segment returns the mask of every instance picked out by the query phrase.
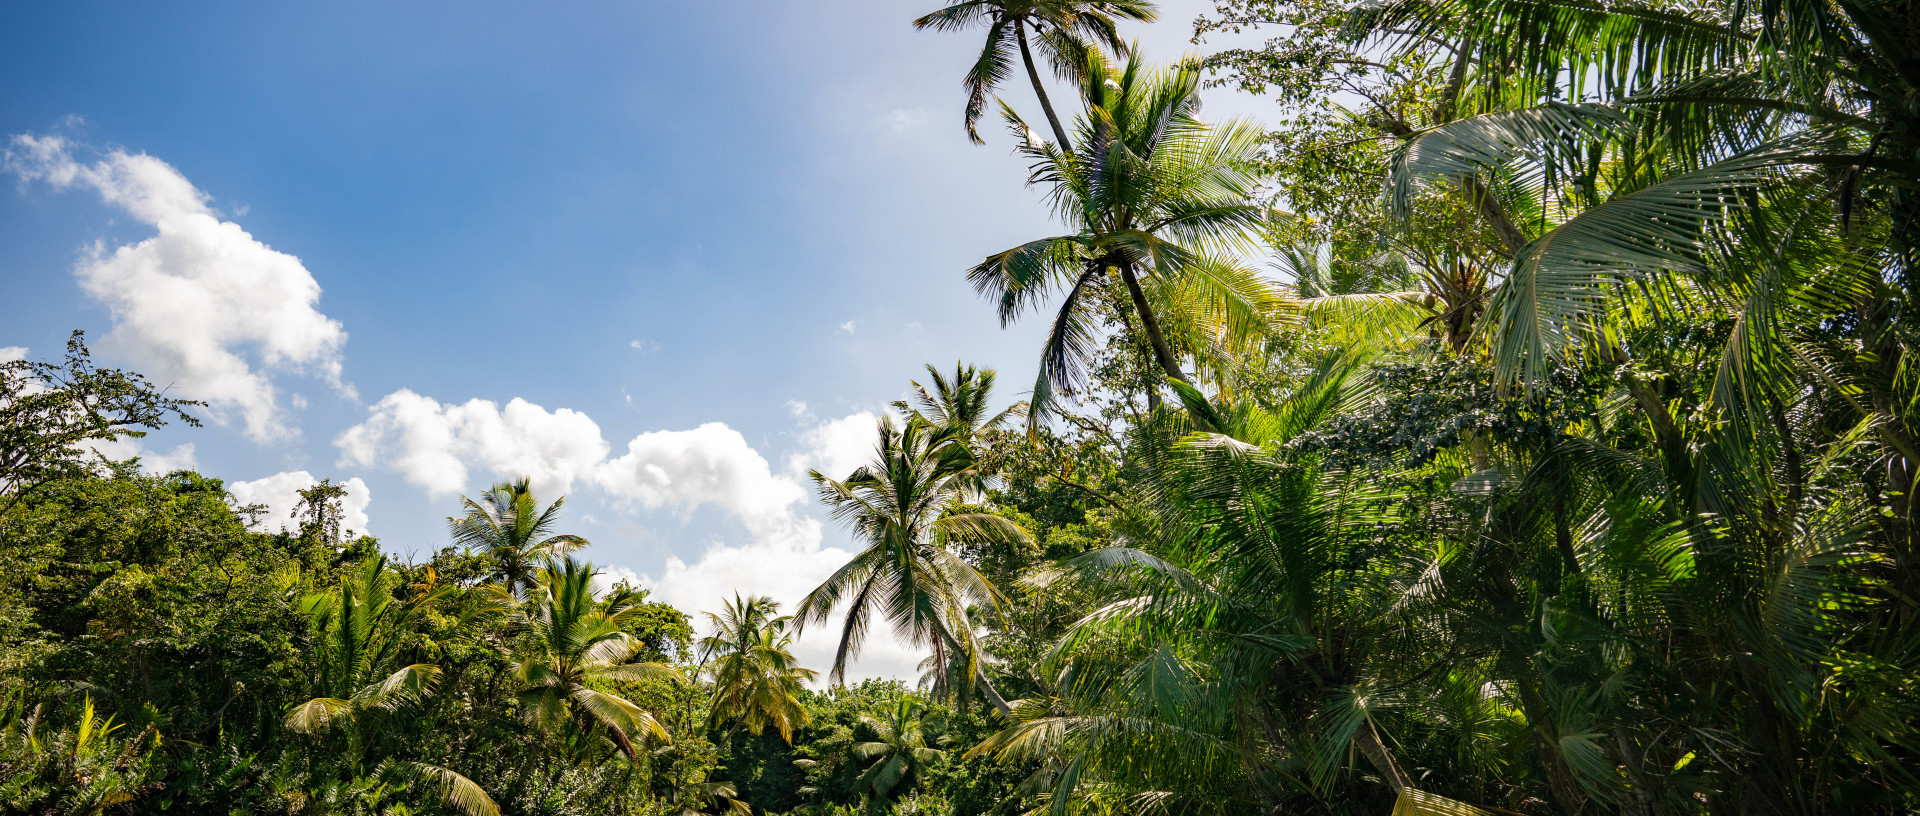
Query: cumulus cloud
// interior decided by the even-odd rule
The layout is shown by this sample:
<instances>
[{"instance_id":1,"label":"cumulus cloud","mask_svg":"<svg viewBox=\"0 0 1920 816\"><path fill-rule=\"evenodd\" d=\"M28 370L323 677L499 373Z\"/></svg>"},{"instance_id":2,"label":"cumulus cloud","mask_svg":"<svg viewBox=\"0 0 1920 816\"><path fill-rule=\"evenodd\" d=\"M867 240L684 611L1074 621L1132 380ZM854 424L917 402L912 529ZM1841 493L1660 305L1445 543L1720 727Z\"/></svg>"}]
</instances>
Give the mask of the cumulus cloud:
<instances>
[{"instance_id":1,"label":"cumulus cloud","mask_svg":"<svg viewBox=\"0 0 1920 816\"><path fill-rule=\"evenodd\" d=\"M766 459L753 449L741 434L723 423L709 422L689 431L658 431L641 434L629 442L626 453L605 463L598 471L598 485L615 496L634 501L650 509L669 508L685 512L706 504L715 504L732 513L756 533L784 533L793 520L791 507L804 498L805 492L792 480L775 476Z\"/></svg>"},{"instance_id":2,"label":"cumulus cloud","mask_svg":"<svg viewBox=\"0 0 1920 816\"><path fill-rule=\"evenodd\" d=\"M551 411L516 398L503 408L481 399L454 406L402 389L374 404L369 418L336 439L345 466L391 468L413 483L440 495L465 489L477 475L494 480L532 475L538 489L550 496L590 487L620 506L685 515L704 506L722 510L745 532L711 539L697 560L670 557L656 576L620 566L605 567L598 580L604 588L625 580L692 614L714 611L733 593L770 595L788 609L852 556L846 550L824 546L824 526L804 512L809 493L802 475L806 467L848 471L870 454L875 416L869 411L811 425L798 436L802 447L779 471L738 432L717 421L686 430L653 431L634 436L617 456L589 416L565 408ZM920 654L877 630L851 676L916 678ZM829 666L837 629L826 624L796 643L796 652L808 666Z\"/></svg>"},{"instance_id":3,"label":"cumulus cloud","mask_svg":"<svg viewBox=\"0 0 1920 816\"><path fill-rule=\"evenodd\" d=\"M595 422L583 413L562 408L552 412L515 397L503 408L489 400L473 399L462 405L446 404L402 388L373 405L369 419L348 429L336 441L344 464L357 467L387 466L436 496L456 493L468 484L472 469L481 469L494 478L530 478L536 491L551 495L570 493L576 480L593 478L610 450Z\"/></svg>"},{"instance_id":4,"label":"cumulus cloud","mask_svg":"<svg viewBox=\"0 0 1920 816\"><path fill-rule=\"evenodd\" d=\"M236 506L264 505L267 509L253 524L254 528L263 532L274 532L293 527L292 515L300 500L298 491L317 485L319 480L306 470L277 473L254 481L229 482L227 488ZM343 528L361 534L368 534L368 507L371 501L370 490L361 478L354 477L340 483L346 492L341 499Z\"/></svg>"},{"instance_id":5,"label":"cumulus cloud","mask_svg":"<svg viewBox=\"0 0 1920 816\"><path fill-rule=\"evenodd\" d=\"M841 479L873 458L877 441L877 415L869 411L861 411L844 417L819 423L801 434L803 450L788 457L788 470L797 478L804 479L809 469L817 470L831 478Z\"/></svg>"},{"instance_id":6,"label":"cumulus cloud","mask_svg":"<svg viewBox=\"0 0 1920 816\"><path fill-rule=\"evenodd\" d=\"M859 320L849 320L839 325L838 332L850 335L855 333Z\"/></svg>"},{"instance_id":7,"label":"cumulus cloud","mask_svg":"<svg viewBox=\"0 0 1920 816\"><path fill-rule=\"evenodd\" d=\"M779 603L783 612L791 612L806 594L853 556L848 550L822 546L817 534L811 539L787 541L758 540L736 545L715 542L693 563L671 556L659 576L643 576L641 584L651 590L651 598L669 603L694 616L695 627L705 634L708 622L702 612L719 612L725 600L740 595L767 595ZM914 682L919 678L918 664L925 653L893 637L884 620L877 620L858 658L849 666L848 679L893 678ZM801 665L820 671L823 684L838 644L840 615L834 619L808 628L794 643L793 652Z\"/></svg>"},{"instance_id":8,"label":"cumulus cloud","mask_svg":"<svg viewBox=\"0 0 1920 816\"><path fill-rule=\"evenodd\" d=\"M0 363L14 362L24 360L28 352L27 347L15 346L8 346L4 347L0 347Z\"/></svg>"},{"instance_id":9,"label":"cumulus cloud","mask_svg":"<svg viewBox=\"0 0 1920 816\"><path fill-rule=\"evenodd\" d=\"M27 182L43 182L58 190L84 187L155 231L153 237L113 248L97 243L86 250L74 271L84 291L108 307L114 324L99 346L134 362L149 377L185 397L207 401L216 421L237 413L249 437L263 441L292 433L269 371L301 371L316 375L346 394L352 390L340 380L345 330L315 308L322 290L297 257L271 249L232 221L223 221L208 204L208 196L173 167L152 156L111 150L91 164L74 159L75 145L60 136L15 135L4 156L4 168Z\"/></svg>"},{"instance_id":10,"label":"cumulus cloud","mask_svg":"<svg viewBox=\"0 0 1920 816\"><path fill-rule=\"evenodd\" d=\"M86 443L86 448L108 460L118 462L139 457L142 471L155 475L162 475L181 470L198 470L194 443L180 444L165 452L147 450L138 438L124 437L113 441L97 440Z\"/></svg>"}]
</instances>

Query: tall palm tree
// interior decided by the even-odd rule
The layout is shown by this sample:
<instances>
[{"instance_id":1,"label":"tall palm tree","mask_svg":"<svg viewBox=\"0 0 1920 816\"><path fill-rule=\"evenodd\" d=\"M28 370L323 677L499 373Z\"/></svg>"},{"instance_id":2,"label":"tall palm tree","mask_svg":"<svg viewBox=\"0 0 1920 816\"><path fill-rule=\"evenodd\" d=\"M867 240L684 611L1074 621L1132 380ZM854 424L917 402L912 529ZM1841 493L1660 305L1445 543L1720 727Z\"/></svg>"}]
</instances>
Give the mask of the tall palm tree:
<instances>
[{"instance_id":1,"label":"tall palm tree","mask_svg":"<svg viewBox=\"0 0 1920 816\"><path fill-rule=\"evenodd\" d=\"M928 746L922 719L925 705L915 698L903 695L882 718L866 712L860 715L860 721L875 734L876 740L856 744L852 752L856 758L872 761L855 782L855 788L867 796L870 810L879 813L894 800L895 794L914 782L916 773L943 756L945 751Z\"/></svg>"},{"instance_id":2,"label":"tall palm tree","mask_svg":"<svg viewBox=\"0 0 1920 816\"><path fill-rule=\"evenodd\" d=\"M553 732L569 726L586 730L602 726L616 745L630 760L637 757L633 737L641 731L663 741L669 739L667 731L650 713L622 697L599 688L605 683L678 676L667 664L629 662L644 648L642 642L622 629L640 610L623 596L604 604L593 589L594 566L569 557L551 562L534 574L534 583L511 616L530 636L516 643L511 671L522 687L518 694L523 716L540 731Z\"/></svg>"},{"instance_id":3,"label":"tall palm tree","mask_svg":"<svg viewBox=\"0 0 1920 816\"><path fill-rule=\"evenodd\" d=\"M963 459L959 464L973 471L955 484L960 494L972 500L982 496L990 484L988 476L972 466L984 432L1000 429L1011 418L1024 416L1027 409L1025 402L1017 402L997 413L992 413L991 404L997 372L957 362L951 374L943 374L931 364L925 365L932 383L931 388L916 381L910 381L911 399L893 402L893 408L909 421L925 424L939 438L950 440L952 444L939 446L943 455Z\"/></svg>"},{"instance_id":4,"label":"tall palm tree","mask_svg":"<svg viewBox=\"0 0 1920 816\"><path fill-rule=\"evenodd\" d=\"M1102 46L1123 57L1128 51L1116 28L1120 18L1151 23L1157 16L1157 6L1150 0L964 0L914 20L915 28L953 31L984 23L989 28L985 47L963 82L969 96L964 120L969 138L976 144L984 143L977 133L977 122L985 112L988 99L1010 71L1009 49L1017 48L1032 86L1049 121L1058 144L1069 145L1068 136L1054 110L1034 60L1027 30L1032 29L1041 50L1061 79L1080 80L1088 55Z\"/></svg>"},{"instance_id":5,"label":"tall palm tree","mask_svg":"<svg viewBox=\"0 0 1920 816\"><path fill-rule=\"evenodd\" d=\"M916 418L930 425L940 433L971 443L981 432L1000 428L1008 420L1022 415L1026 409L1023 403L1017 403L997 413L992 413L991 402L997 372L957 362L951 374L944 374L931 364L925 366L932 384L931 388L916 381L910 381L911 399L893 402L893 406L901 415Z\"/></svg>"},{"instance_id":6,"label":"tall palm tree","mask_svg":"<svg viewBox=\"0 0 1920 816\"><path fill-rule=\"evenodd\" d=\"M976 604L997 612L1001 595L979 572L948 549L950 541L1026 539L1026 533L1007 519L983 513L956 511L955 506L976 479L972 457L955 450L960 443L915 420L898 427L890 416L879 420L876 458L841 482L812 471L820 497L866 546L802 600L795 614L796 629L825 621L844 600L846 612L830 678L842 683L848 661L858 653L876 611L887 619L897 636L940 657L936 665L947 665L946 655L963 655L966 674L957 685L976 684L998 710L1009 710L986 676L969 609Z\"/></svg>"},{"instance_id":7,"label":"tall palm tree","mask_svg":"<svg viewBox=\"0 0 1920 816\"><path fill-rule=\"evenodd\" d=\"M442 671L432 663L400 664L410 623L447 592L434 581L408 587L402 600L395 597L397 578L383 557L376 557L341 578L335 589L300 595L294 608L307 619L313 638L312 698L291 708L284 723L295 732L318 736L342 727L348 740L343 754L356 777L382 750L378 721L431 695ZM399 781L424 782L450 804L473 816L496 816L499 809L482 788L463 775L443 767L388 756L377 764L378 776Z\"/></svg>"},{"instance_id":8,"label":"tall palm tree","mask_svg":"<svg viewBox=\"0 0 1920 816\"><path fill-rule=\"evenodd\" d=\"M699 641L703 655L715 659L711 669L715 684L708 726L715 729L724 720L733 720L735 728L744 728L757 735L771 724L785 741L791 742L793 729L808 722L807 710L798 697L805 683L816 677L816 671L799 667L789 648L792 639L787 630L791 616L777 616L778 604L765 595L742 598L737 595L726 604L723 614L707 613L713 632Z\"/></svg>"},{"instance_id":9,"label":"tall palm tree","mask_svg":"<svg viewBox=\"0 0 1920 816\"><path fill-rule=\"evenodd\" d=\"M1260 130L1238 121L1209 125L1197 120L1201 66L1191 59L1164 70L1149 69L1137 54L1118 69L1096 53L1087 62L1086 113L1075 125L1082 139L1075 150L1026 138L1019 149L1033 160L1032 182L1045 185L1057 215L1074 233L1032 241L988 257L967 273L977 292L996 301L1003 326L1058 292L1061 300L1042 351L1040 373L1031 395L1029 421L1035 423L1051 410L1054 391L1071 396L1081 383L1083 360L1092 350L1103 307L1144 338L1146 355L1170 381L1192 382L1180 367L1181 348L1199 358L1240 347L1265 334L1285 302L1283 292L1232 258L1235 252L1248 249L1265 212L1251 201L1257 182L1247 169L1260 146ZM1018 134L1031 131L1009 108L1006 116Z\"/></svg>"},{"instance_id":10,"label":"tall palm tree","mask_svg":"<svg viewBox=\"0 0 1920 816\"><path fill-rule=\"evenodd\" d=\"M451 535L456 543L485 553L495 561L495 575L511 593L518 593L531 587L537 566L546 559L565 555L587 546L589 542L580 536L553 532L566 498L562 497L541 510L531 491L529 480L524 478L516 482L496 484L477 501L464 497L465 516L447 519Z\"/></svg>"}]
</instances>

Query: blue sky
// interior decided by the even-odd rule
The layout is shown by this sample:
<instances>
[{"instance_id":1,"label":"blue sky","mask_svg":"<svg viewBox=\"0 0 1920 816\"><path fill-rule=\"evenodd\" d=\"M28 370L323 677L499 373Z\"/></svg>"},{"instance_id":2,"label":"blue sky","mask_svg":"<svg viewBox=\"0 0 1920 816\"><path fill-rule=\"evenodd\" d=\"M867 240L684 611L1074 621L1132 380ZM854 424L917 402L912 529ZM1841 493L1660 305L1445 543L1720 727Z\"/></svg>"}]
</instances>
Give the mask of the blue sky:
<instances>
[{"instance_id":1,"label":"blue sky","mask_svg":"<svg viewBox=\"0 0 1920 816\"><path fill-rule=\"evenodd\" d=\"M983 148L964 141L959 83L978 37L913 31L907 21L932 7L883 2L46 3L0 7L0 133L10 144L0 201L0 347L50 358L71 329L87 329L103 362L141 369L182 396L214 399L204 429L172 428L114 452L193 466L280 510L306 478L358 479L354 509L390 551L420 554L445 545L444 518L457 512L457 496L523 471L570 498L570 527L596 542L588 556L641 579L690 612L710 608L730 589L772 593L788 602L845 554L846 538L812 507L798 468L847 464L865 450L872 417L929 363L963 359L1002 370L1007 400L1030 384L1040 323L1002 330L961 274L983 255L1055 230L997 125ZM1162 59L1183 52L1194 3L1170 3L1163 23L1129 32ZM859 674L903 674L912 655L880 643ZM1255 101L1216 91L1208 112L1261 111ZM1006 98L1033 109L1017 84Z\"/></svg>"}]
</instances>

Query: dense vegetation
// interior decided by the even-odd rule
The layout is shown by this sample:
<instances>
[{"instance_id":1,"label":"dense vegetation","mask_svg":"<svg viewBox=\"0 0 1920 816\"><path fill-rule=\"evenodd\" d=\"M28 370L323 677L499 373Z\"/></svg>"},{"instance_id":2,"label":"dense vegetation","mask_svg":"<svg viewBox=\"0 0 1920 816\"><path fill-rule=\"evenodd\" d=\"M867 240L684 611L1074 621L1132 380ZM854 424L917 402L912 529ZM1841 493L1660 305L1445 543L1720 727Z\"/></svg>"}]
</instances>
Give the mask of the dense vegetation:
<instances>
[{"instance_id":1,"label":"dense vegetation","mask_svg":"<svg viewBox=\"0 0 1920 816\"><path fill-rule=\"evenodd\" d=\"M1910 312L1920 314L1920 8L1912 0L1602 3L1579 0L1221 0L1197 33L1262 29L1266 42L1160 66L1124 44L1114 25L1157 13L1136 0L969 0L917 19L917 27L987 34L965 82L964 126L975 138L995 88L1022 72L1040 97L1043 131L1003 103L1000 113L1063 229L961 268L1005 323L1040 314L1049 326L1028 401L1008 404L988 370L930 368L878 428L875 461L849 474L814 474L821 500L863 549L790 611L763 597L714 598L702 625L631 586L600 587L559 500L507 483L466 502L445 549L414 563L341 533L338 486L309 489L291 531L255 533L216 478L99 462L85 445L192 417L136 375L95 367L77 334L64 363L0 365L0 803L7 812L866 814L1138 813L1899 814L1920 809L1920 373ZM928 651L921 684L837 684L876 624ZM1198 100L1208 82L1277 98L1274 122L1205 121ZM829 629L841 646L833 666L797 666L789 645L806 628Z\"/></svg>"}]
</instances>

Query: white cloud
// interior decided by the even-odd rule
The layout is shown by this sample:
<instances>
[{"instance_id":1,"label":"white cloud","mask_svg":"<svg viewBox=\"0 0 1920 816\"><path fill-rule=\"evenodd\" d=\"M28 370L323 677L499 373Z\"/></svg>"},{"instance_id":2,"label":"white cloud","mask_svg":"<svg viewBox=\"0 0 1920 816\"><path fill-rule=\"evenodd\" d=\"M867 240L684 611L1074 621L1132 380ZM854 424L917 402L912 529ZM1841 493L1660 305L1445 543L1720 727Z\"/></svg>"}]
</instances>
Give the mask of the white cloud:
<instances>
[{"instance_id":1,"label":"white cloud","mask_svg":"<svg viewBox=\"0 0 1920 816\"><path fill-rule=\"evenodd\" d=\"M840 324L837 332L851 335L856 331L858 320L850 320Z\"/></svg>"},{"instance_id":2,"label":"white cloud","mask_svg":"<svg viewBox=\"0 0 1920 816\"><path fill-rule=\"evenodd\" d=\"M142 472L161 476L179 470L197 470L197 462L194 443L183 443L164 453L147 450L138 438L124 437L111 441L98 440L86 443L85 447L111 461L123 461L139 456Z\"/></svg>"},{"instance_id":3,"label":"white cloud","mask_svg":"<svg viewBox=\"0 0 1920 816\"><path fill-rule=\"evenodd\" d=\"M25 359L28 352L27 347L17 346L7 346L5 347L0 347L0 363L4 363L17 361Z\"/></svg>"},{"instance_id":4,"label":"white cloud","mask_svg":"<svg viewBox=\"0 0 1920 816\"><path fill-rule=\"evenodd\" d=\"M636 588L647 587L644 577L628 568L620 566L612 566L596 565L598 570L593 582L595 591L604 593L610 590L617 584L624 583Z\"/></svg>"},{"instance_id":5,"label":"white cloud","mask_svg":"<svg viewBox=\"0 0 1920 816\"><path fill-rule=\"evenodd\" d=\"M919 109L896 108L887 114L886 121L893 131L897 133L906 131L916 128L927 121L929 117L927 111Z\"/></svg>"},{"instance_id":6,"label":"white cloud","mask_svg":"<svg viewBox=\"0 0 1920 816\"><path fill-rule=\"evenodd\" d=\"M484 470L496 479L533 475L538 489L550 496L578 485L595 488L619 505L683 514L708 505L723 511L741 524L741 532L712 540L697 561L670 556L657 576L609 566L599 580L607 588L623 578L691 614L715 610L734 593L771 595L788 609L852 556L846 550L824 547L822 523L804 513L809 492L797 473L806 466L847 469L870 453L875 415L867 411L819 424L800 435L804 450L787 459L788 470L778 472L739 432L717 421L686 430L639 433L615 457L590 417L567 409L551 411L516 398L503 410L483 399L452 406L402 389L374 404L369 419L338 437L343 465L388 467L433 493L450 493L467 488L475 470ZM917 678L918 652L893 641L882 622L850 676ZM795 644L804 664L824 669L830 662L838 627L829 623Z\"/></svg>"},{"instance_id":7,"label":"white cloud","mask_svg":"<svg viewBox=\"0 0 1920 816\"><path fill-rule=\"evenodd\" d=\"M810 412L808 404L806 402L798 400L789 400L785 405L786 410L793 416L797 418L809 416Z\"/></svg>"},{"instance_id":8,"label":"white cloud","mask_svg":"<svg viewBox=\"0 0 1920 816\"><path fill-rule=\"evenodd\" d=\"M252 481L229 482L226 487L237 507L257 504L266 506L266 511L253 526L262 532L273 532L293 527L292 514L301 499L297 491L314 486L320 481L306 470L280 473ZM369 487L357 476L340 483L346 491L341 501L343 528L359 534L368 534L368 511L371 499Z\"/></svg>"},{"instance_id":9,"label":"white cloud","mask_svg":"<svg viewBox=\"0 0 1920 816\"><path fill-rule=\"evenodd\" d=\"M642 585L651 590L651 598L669 603L693 616L695 627L705 634L708 622L703 612L718 612L733 595L767 595L780 603L783 612L791 613L802 598L853 556L848 550L821 546L816 527L813 539L787 542L756 540L743 545L712 544L693 564L671 556L659 576L644 576ZM926 654L894 638L884 619L876 619L862 650L848 669L849 682L872 677L901 679L911 683L919 678L918 664ZM820 671L823 685L836 648L843 616L837 615L832 620L807 628L794 644L793 652L801 665Z\"/></svg>"},{"instance_id":10,"label":"white cloud","mask_svg":"<svg viewBox=\"0 0 1920 816\"><path fill-rule=\"evenodd\" d=\"M748 444L743 436L723 423L711 422L687 431L658 431L641 434L628 443L626 454L608 461L598 472L598 484L609 493L651 509L667 508L685 512L707 503L719 505L740 519L756 535L791 535L789 528L799 521L790 508L805 498L805 492L792 480L775 476L766 460Z\"/></svg>"},{"instance_id":11,"label":"white cloud","mask_svg":"<svg viewBox=\"0 0 1920 816\"><path fill-rule=\"evenodd\" d=\"M356 467L384 466L400 471L408 480L435 495L453 494L469 484L470 470L478 467L497 479L530 478L537 492L553 495L571 493L576 479L591 479L609 451L597 425L585 414L563 408L552 412L515 397L503 409L489 400L473 399L463 405L444 404L402 388L373 405L369 419L346 430L336 441L344 464Z\"/></svg>"},{"instance_id":12,"label":"white cloud","mask_svg":"<svg viewBox=\"0 0 1920 816\"><path fill-rule=\"evenodd\" d=\"M831 478L841 479L873 458L877 441L877 416L869 411L862 411L837 419L823 422L802 433L801 441L805 449L788 457L788 469L796 478L805 479L808 469L816 469Z\"/></svg>"},{"instance_id":13,"label":"white cloud","mask_svg":"<svg viewBox=\"0 0 1920 816\"><path fill-rule=\"evenodd\" d=\"M652 354L656 353L662 349L663 345L657 341L653 341L640 339L632 339L629 344L630 348L646 354Z\"/></svg>"},{"instance_id":14,"label":"white cloud","mask_svg":"<svg viewBox=\"0 0 1920 816\"><path fill-rule=\"evenodd\" d=\"M262 441L293 434L267 371L303 371L315 374L346 394L352 389L341 382L341 349L347 337L340 324L314 309L322 289L296 257L269 248L233 222L220 220L203 193L176 169L152 156L112 150L90 165L73 159L74 145L59 136L16 135L5 153L4 168L26 181L43 181L59 191L78 186L96 191L106 203L155 228L156 235L132 244L110 248L96 242L73 270L84 291L110 308L114 325L99 345L134 362L147 376L183 397L206 400L216 421L237 412L249 437Z\"/></svg>"}]
</instances>

